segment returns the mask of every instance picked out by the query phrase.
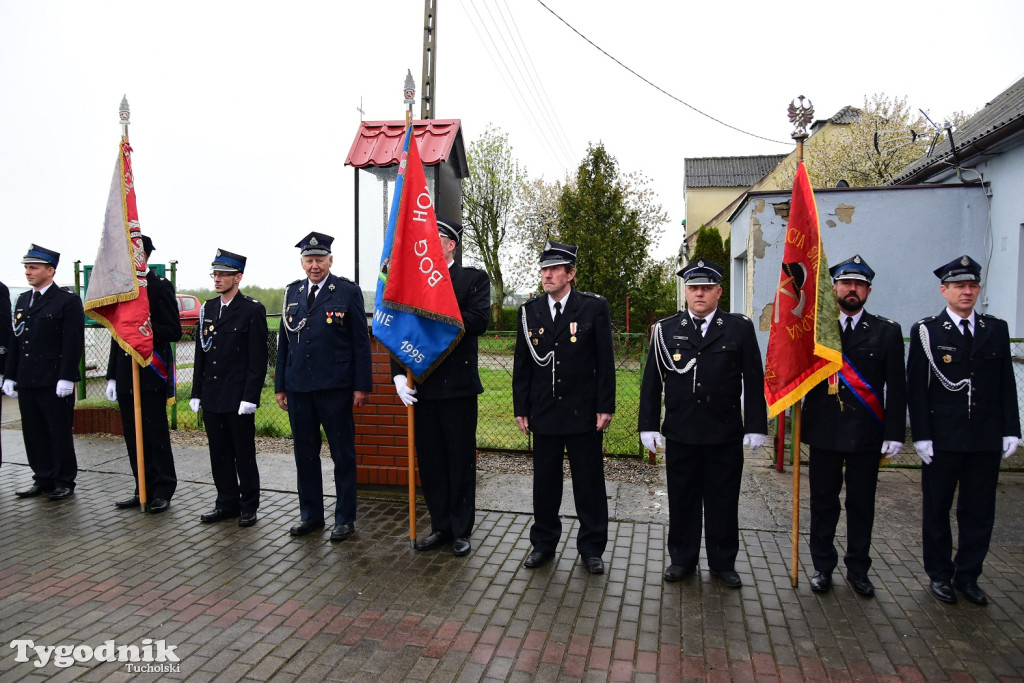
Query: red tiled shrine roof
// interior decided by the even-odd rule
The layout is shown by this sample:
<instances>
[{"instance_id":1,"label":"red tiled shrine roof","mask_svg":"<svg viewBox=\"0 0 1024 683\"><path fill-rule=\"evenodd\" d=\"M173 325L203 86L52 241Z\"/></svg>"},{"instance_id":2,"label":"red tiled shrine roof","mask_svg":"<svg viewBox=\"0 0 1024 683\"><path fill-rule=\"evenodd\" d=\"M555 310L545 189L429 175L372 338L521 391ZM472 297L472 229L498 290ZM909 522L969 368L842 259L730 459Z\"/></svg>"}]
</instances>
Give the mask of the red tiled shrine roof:
<instances>
[{"instance_id":1,"label":"red tiled shrine roof","mask_svg":"<svg viewBox=\"0 0 1024 683\"><path fill-rule=\"evenodd\" d=\"M370 166L383 167L400 163L401 145L405 129L405 121L362 121L351 147L345 163L358 168ZM429 166L448 160L454 149L461 148L461 120L457 119L446 120L435 119L412 121L413 133L419 144L419 151L423 164Z\"/></svg>"}]
</instances>

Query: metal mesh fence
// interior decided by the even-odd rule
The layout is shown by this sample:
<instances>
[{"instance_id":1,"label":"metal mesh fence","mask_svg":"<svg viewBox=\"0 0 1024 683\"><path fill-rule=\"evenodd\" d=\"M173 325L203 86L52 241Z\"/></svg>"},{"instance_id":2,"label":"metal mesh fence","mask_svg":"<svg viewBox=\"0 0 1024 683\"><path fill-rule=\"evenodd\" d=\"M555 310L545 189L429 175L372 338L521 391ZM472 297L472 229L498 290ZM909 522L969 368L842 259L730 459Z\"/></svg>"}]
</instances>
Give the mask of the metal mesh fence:
<instances>
[{"instance_id":1,"label":"metal mesh fence","mask_svg":"<svg viewBox=\"0 0 1024 683\"><path fill-rule=\"evenodd\" d=\"M531 450L530 438L519 431L514 420L512 404L512 370L515 340L515 332L489 332L479 338L479 369L485 392L480 396L477 441L480 450L506 452ZM637 424L642 367L647 352L648 338L641 334L617 334L614 338L616 365L616 413L604 441L607 455L639 457L645 453L639 443ZM106 367L110 341L110 334L103 327L87 327L85 356L86 380L78 398L88 400L80 405L109 406L104 396ZM257 430L260 435L291 437L288 415L278 408L273 396L273 382L276 362L278 315L268 316L269 367L261 403L257 413ZM172 428L198 428L196 416L186 406L190 395L195 346L189 335L176 345L178 403L169 409ZM1011 340L1011 347L1020 413L1024 416L1024 340ZM919 465L908 431L906 445L890 464L897 466ZM1004 467L1024 468L1024 448L1002 463ZM768 428L774 435L775 421Z\"/></svg>"}]
</instances>

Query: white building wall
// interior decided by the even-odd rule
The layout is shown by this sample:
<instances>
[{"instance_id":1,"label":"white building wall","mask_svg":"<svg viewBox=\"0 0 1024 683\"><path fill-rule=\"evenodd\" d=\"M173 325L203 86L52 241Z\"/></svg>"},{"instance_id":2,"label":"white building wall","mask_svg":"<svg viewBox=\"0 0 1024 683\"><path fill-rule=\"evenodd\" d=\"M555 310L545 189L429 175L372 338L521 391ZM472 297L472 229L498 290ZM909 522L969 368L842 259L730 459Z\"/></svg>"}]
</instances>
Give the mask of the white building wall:
<instances>
[{"instance_id":1,"label":"white building wall","mask_svg":"<svg viewBox=\"0 0 1024 683\"><path fill-rule=\"evenodd\" d=\"M829 266L859 253L877 273L866 309L899 322L905 337L914 321L940 312L944 305L933 270L966 252L981 263L985 253L985 236L990 208L981 185L939 185L872 188L824 189L815 192L823 241ZM732 273L743 272L744 266L734 261L745 258L746 296L737 293L743 283L732 284L732 310L746 312L754 321L763 355L766 349L772 311L785 245L786 209L791 195L787 193L756 193L748 197L732 217ZM1003 318L1018 308L1016 279L1020 269L993 258L988 311ZM1007 236L1006 247L1019 254L1020 227L1012 245L1008 235L997 235L997 250L1002 246L1001 236ZM1024 191L1024 180L1017 187Z\"/></svg>"}]
</instances>

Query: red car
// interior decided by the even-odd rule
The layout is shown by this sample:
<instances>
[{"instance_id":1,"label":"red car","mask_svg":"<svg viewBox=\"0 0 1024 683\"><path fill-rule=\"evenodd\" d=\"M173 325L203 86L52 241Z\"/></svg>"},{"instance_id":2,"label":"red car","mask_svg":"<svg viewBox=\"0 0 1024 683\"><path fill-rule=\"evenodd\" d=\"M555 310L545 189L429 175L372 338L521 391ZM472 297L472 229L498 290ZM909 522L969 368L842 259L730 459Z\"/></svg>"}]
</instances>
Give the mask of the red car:
<instances>
[{"instance_id":1,"label":"red car","mask_svg":"<svg viewBox=\"0 0 1024 683\"><path fill-rule=\"evenodd\" d=\"M198 321L200 310L200 303L197 297L185 294L176 294L177 304L181 326L183 334L194 334L198 325Z\"/></svg>"}]
</instances>

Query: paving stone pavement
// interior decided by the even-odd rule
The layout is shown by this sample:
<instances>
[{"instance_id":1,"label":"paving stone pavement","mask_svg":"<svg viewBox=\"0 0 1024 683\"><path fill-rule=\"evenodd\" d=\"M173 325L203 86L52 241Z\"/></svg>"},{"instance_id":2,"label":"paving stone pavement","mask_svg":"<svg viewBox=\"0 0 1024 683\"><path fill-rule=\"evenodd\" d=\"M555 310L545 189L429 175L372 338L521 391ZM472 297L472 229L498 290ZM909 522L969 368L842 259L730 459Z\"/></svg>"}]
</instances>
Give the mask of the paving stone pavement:
<instances>
[{"instance_id":1,"label":"paving stone pavement","mask_svg":"<svg viewBox=\"0 0 1024 683\"><path fill-rule=\"evenodd\" d=\"M748 465L744 485L744 520L737 569L745 584L739 591L722 587L703 565L699 575L677 584L663 583L666 524L642 509L630 519L624 508L611 524L606 575L589 576L575 552L576 520L569 516L556 562L536 570L524 569L531 515L516 510L480 509L470 556L456 559L448 550L420 553L409 548L406 503L399 498L361 489L356 537L333 545L325 532L294 539L286 531L298 514L292 490L264 488L258 525L244 530L232 522L201 526L197 517L210 508L215 492L208 478L183 479L169 511L158 516L114 509L112 502L130 490L131 478L118 441L77 437L81 470L75 495L63 502L16 498L13 493L31 481L17 430L2 430L4 461L0 477L0 681L61 680L350 680L409 681L944 680L1021 680L1024 669L1024 553L1020 525L1024 494L1019 475L1005 475L999 489L997 532L981 584L993 602L987 607L937 604L923 585L919 533L910 522L919 506L912 472L894 479L892 499L881 500L872 576L878 589L875 599L857 597L837 572L835 589L822 597L810 592L805 509L799 587L789 586L790 537L783 522L774 518L789 502L767 480L764 467ZM176 671L134 673L118 662L76 663L65 668L18 661L13 641L27 639L38 645L144 645L147 638L175 647ZM429 519L420 519L420 534L429 530Z\"/></svg>"}]
</instances>

